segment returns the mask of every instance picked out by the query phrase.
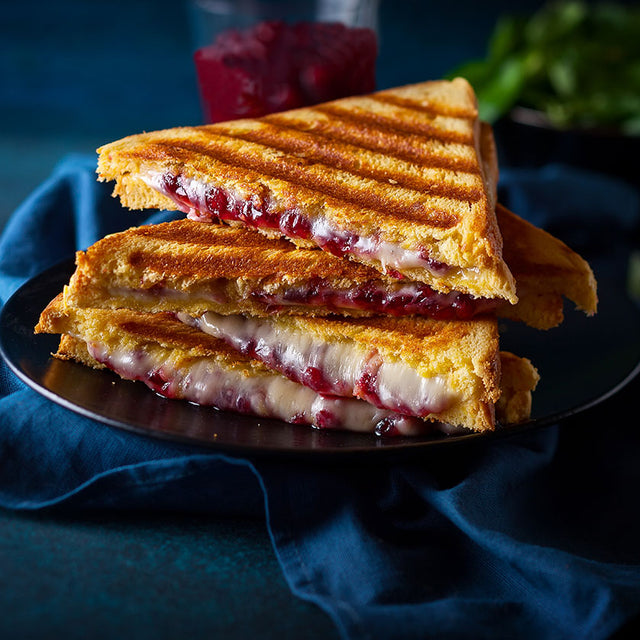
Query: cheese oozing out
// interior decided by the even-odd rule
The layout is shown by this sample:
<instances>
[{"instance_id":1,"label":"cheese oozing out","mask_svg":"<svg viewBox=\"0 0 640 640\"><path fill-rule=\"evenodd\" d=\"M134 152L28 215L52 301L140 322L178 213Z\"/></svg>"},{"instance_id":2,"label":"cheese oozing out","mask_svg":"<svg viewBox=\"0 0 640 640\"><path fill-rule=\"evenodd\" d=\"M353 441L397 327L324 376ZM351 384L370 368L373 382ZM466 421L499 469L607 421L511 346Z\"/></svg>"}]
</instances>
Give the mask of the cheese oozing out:
<instances>
[{"instance_id":1,"label":"cheese oozing out","mask_svg":"<svg viewBox=\"0 0 640 640\"><path fill-rule=\"evenodd\" d=\"M479 278L479 269L450 266L432 257L426 249L409 250L396 243L385 241L376 235L364 236L339 227L326 217L318 214L312 220L297 208L278 212L271 209L267 203L252 201L230 191L186 176L156 171L149 171L138 176L145 184L173 200L179 209L191 219L204 222L216 220L227 221L239 221L248 226L261 229L278 231L289 238L311 240L322 249L340 257L350 254L365 261L377 263L383 272L393 277L403 278L401 270L416 269L425 269L435 278L454 275L460 280L472 282Z\"/></svg>"},{"instance_id":2,"label":"cheese oozing out","mask_svg":"<svg viewBox=\"0 0 640 640\"><path fill-rule=\"evenodd\" d=\"M270 368L278 371L291 380L306 386L323 395L360 398L380 408L410 416L426 417L436 415L451 406L456 401L456 394L450 387L445 376L424 377L412 367L400 361L383 360L375 349L368 349L352 341L328 341L276 320L238 316L225 316L210 312L194 318L184 313L177 314L178 319L226 342L240 352L261 361Z\"/></svg>"},{"instance_id":3,"label":"cheese oozing out","mask_svg":"<svg viewBox=\"0 0 640 640\"><path fill-rule=\"evenodd\" d=\"M103 343L92 341L86 344L92 357L125 379L141 381L163 397L187 400L195 404L213 406L221 410L277 419L294 424L308 424L321 429L338 429L373 433L386 436L408 436L429 433L440 426L422 420L379 409L365 402L351 398L325 397L276 373L247 374L246 368L226 368L210 358L195 358L186 366L174 366L169 358L144 351L110 347Z\"/></svg>"}]
</instances>

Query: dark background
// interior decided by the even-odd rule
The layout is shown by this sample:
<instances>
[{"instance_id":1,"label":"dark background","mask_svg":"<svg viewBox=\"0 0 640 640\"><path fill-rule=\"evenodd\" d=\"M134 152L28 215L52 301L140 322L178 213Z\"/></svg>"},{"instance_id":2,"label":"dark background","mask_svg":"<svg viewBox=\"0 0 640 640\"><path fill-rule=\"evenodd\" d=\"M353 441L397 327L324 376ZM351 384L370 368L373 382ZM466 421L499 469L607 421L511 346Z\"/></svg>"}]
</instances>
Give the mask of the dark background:
<instances>
[{"instance_id":1,"label":"dark background","mask_svg":"<svg viewBox=\"0 0 640 640\"><path fill-rule=\"evenodd\" d=\"M72 152L91 153L101 144L132 133L172 126L201 123L201 114L193 64L190 17L187 0L115 0L99 3L76 0L43 1L25 0L3 4L0 13L0 229L16 206L47 176L61 157ZM504 0L477 2L464 0L448 3L425 2L418 0L382 0L380 5L378 79L379 88L439 78L466 59L483 56L487 39L501 11L527 11L543 4L532 0L515 3Z\"/></svg>"}]
</instances>

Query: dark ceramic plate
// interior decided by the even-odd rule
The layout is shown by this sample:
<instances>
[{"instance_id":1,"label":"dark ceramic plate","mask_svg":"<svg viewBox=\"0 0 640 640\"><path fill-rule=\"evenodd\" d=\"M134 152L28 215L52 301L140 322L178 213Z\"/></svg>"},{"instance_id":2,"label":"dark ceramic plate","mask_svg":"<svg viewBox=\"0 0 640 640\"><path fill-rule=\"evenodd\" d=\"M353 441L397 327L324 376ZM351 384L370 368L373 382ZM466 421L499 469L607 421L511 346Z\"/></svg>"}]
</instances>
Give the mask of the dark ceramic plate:
<instances>
[{"instance_id":1,"label":"dark ceramic plate","mask_svg":"<svg viewBox=\"0 0 640 640\"><path fill-rule=\"evenodd\" d=\"M122 380L110 372L93 370L75 363L59 361L49 355L57 349L58 336L32 334L41 311L69 279L73 265L65 263L36 276L16 292L6 304L0 317L0 350L11 368L26 384L53 401L71 410L111 426L146 435L210 447L232 454L325 454L371 452L403 453L426 447L444 446L493 438L555 423L570 415L586 410L624 386L637 372L640 359L640 312L623 293L611 286L603 287L600 313L591 319L569 310L564 325L548 333L513 324L503 326L502 348L530 358L540 371L542 378L535 395L531 421L523 425L501 429L492 434L470 434L451 437L435 436L412 438L380 438L373 435L318 430L303 426L244 416L159 397L142 384Z\"/></svg>"}]
</instances>

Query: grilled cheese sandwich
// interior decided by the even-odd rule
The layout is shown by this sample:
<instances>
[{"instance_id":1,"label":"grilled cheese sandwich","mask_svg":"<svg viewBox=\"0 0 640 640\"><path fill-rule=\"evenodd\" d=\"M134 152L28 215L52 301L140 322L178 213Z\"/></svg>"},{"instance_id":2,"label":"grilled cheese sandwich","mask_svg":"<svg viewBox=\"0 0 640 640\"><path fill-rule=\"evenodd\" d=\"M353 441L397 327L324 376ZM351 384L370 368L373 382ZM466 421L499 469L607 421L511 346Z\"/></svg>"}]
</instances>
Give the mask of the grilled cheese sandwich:
<instances>
[{"instance_id":1,"label":"grilled cheese sandwich","mask_svg":"<svg viewBox=\"0 0 640 640\"><path fill-rule=\"evenodd\" d=\"M116 181L114 192L127 207L179 209L198 221L220 221L252 227L272 237L284 236L304 248L315 246L374 268L388 275L425 283L442 294L456 291L480 298L499 298L513 303L517 301L515 281L502 257L502 240L495 217L497 169L491 129L479 122L474 92L464 79L418 84L258 118L196 127L182 127L131 136L99 148L98 179Z\"/></svg>"},{"instance_id":2,"label":"grilled cheese sandwich","mask_svg":"<svg viewBox=\"0 0 640 640\"><path fill-rule=\"evenodd\" d=\"M129 208L181 209L190 219L137 228L108 236L76 256L77 267L67 287L42 313L36 332L62 333L58 355L98 368L108 367L124 378L140 380L162 395L290 422L392 435L468 431L483 432L528 420L538 373L529 360L499 350L497 317L507 317L545 330L562 322L564 297L589 315L597 310L596 283L588 264L560 240L526 222L496 202L498 165L491 127L479 121L475 96L465 79L417 84L257 118L197 127L181 127L131 136L99 148L98 179L115 181L114 194Z\"/></svg>"}]
</instances>

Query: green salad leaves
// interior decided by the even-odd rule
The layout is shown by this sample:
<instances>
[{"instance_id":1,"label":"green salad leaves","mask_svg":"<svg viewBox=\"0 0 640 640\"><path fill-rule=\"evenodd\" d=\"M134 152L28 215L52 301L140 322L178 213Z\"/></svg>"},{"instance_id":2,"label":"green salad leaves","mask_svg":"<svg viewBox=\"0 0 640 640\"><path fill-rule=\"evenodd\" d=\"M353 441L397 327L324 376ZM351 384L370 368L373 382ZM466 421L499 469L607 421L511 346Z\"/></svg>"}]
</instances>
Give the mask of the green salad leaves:
<instances>
[{"instance_id":1,"label":"green salad leaves","mask_svg":"<svg viewBox=\"0 0 640 640\"><path fill-rule=\"evenodd\" d=\"M456 69L449 76L464 76L470 81L477 93L482 118L492 123L517 105L540 111L552 125L560 129L575 128L612 130L629 135L640 135L640 7L615 4L588 4L578 1L547 4L530 17L508 16L499 19L490 39L486 59L479 61L471 61Z\"/></svg>"}]
</instances>

